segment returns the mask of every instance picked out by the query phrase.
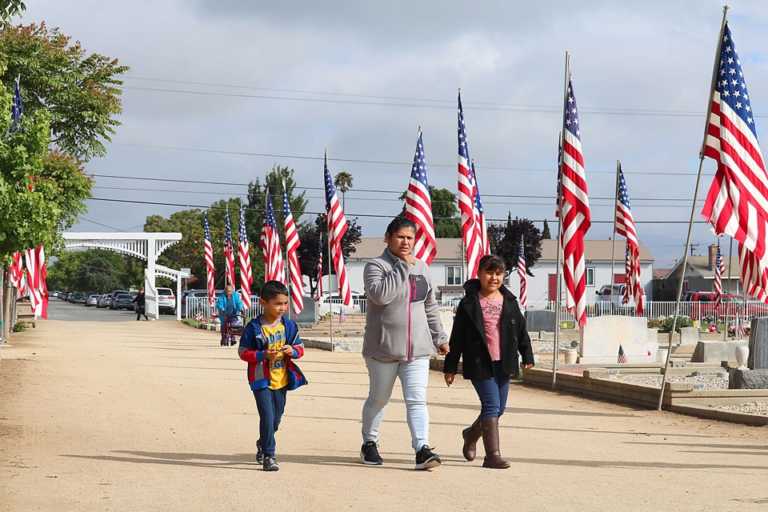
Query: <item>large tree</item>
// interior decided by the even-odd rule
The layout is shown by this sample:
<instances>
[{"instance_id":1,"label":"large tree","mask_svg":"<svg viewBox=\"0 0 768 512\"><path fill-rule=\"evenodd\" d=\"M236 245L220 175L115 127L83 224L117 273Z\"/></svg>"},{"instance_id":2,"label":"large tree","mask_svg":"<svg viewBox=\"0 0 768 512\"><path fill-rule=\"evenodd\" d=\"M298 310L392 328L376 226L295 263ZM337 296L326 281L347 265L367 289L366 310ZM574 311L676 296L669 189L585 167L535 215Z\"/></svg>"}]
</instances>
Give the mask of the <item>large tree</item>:
<instances>
[{"instance_id":1,"label":"large tree","mask_svg":"<svg viewBox=\"0 0 768 512\"><path fill-rule=\"evenodd\" d=\"M461 236L461 222L455 196L449 189L429 186L430 195L432 204L432 210L435 233L436 238L457 238ZM405 200L406 191L400 195L400 200Z\"/></svg>"},{"instance_id":2,"label":"large tree","mask_svg":"<svg viewBox=\"0 0 768 512\"><path fill-rule=\"evenodd\" d=\"M334 178L334 184L337 189L341 192L342 196L342 208L346 209L345 208L345 194L352 188L353 184L353 178L352 174L346 171L342 170L337 173Z\"/></svg>"},{"instance_id":3,"label":"large tree","mask_svg":"<svg viewBox=\"0 0 768 512\"><path fill-rule=\"evenodd\" d=\"M0 76L0 81L8 85L19 77L25 112L32 113L41 110L48 112L50 119L51 142L62 151L80 160L87 160L95 156L103 156L106 152L104 143L110 141L119 123L116 116L122 111L120 98L122 81L118 77L129 69L116 59L96 53L88 53L79 42L75 41L55 28L50 29L44 23L6 28L0 32L0 58L5 65Z\"/></svg>"},{"instance_id":4,"label":"large tree","mask_svg":"<svg viewBox=\"0 0 768 512\"><path fill-rule=\"evenodd\" d=\"M298 255L302 274L307 275L310 281L310 288L313 293L317 285L316 278L318 261L322 252L323 268L323 276L329 273L327 229L326 215L322 214L316 217L314 225L304 225L300 231L300 238L301 244ZM362 230L358 223L356 218L348 219L349 227L342 241L342 249L345 259L356 251L355 246L361 242ZM331 264L331 273L335 273L333 269ZM319 244L322 235L322 246Z\"/></svg>"},{"instance_id":5,"label":"large tree","mask_svg":"<svg viewBox=\"0 0 768 512\"><path fill-rule=\"evenodd\" d=\"M525 244L524 253L526 260L527 274L533 275L531 271L541 256L541 233L531 220L526 219L512 218L509 213L506 225L495 225L489 226L489 239L491 247L491 252L503 258L508 269L516 269L518 264L519 248L522 238Z\"/></svg>"}]
</instances>

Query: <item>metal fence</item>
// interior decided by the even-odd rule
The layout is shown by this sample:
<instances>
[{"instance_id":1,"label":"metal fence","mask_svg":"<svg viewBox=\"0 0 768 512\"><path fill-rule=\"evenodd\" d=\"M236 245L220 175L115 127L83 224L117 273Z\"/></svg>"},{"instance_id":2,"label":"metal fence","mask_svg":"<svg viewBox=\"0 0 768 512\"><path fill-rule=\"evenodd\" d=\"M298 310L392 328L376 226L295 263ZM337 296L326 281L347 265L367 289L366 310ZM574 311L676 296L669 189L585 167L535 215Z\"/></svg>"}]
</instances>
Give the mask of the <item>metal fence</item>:
<instances>
[{"instance_id":1,"label":"metal fence","mask_svg":"<svg viewBox=\"0 0 768 512\"><path fill-rule=\"evenodd\" d=\"M213 311L214 308L209 307L208 297L187 297L184 306L184 314L187 319L207 320L211 320ZM257 298L255 299L245 313L246 320L254 317L261 313L260 305Z\"/></svg>"}]
</instances>

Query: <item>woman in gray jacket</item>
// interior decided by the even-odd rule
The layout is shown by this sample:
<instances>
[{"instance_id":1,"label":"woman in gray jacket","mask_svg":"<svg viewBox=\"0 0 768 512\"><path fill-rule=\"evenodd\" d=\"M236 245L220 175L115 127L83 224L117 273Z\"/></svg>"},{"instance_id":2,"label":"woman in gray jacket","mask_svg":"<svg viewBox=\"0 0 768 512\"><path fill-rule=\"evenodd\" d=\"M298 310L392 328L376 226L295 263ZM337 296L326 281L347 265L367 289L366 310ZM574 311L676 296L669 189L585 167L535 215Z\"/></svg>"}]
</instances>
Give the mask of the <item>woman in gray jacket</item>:
<instances>
[{"instance_id":1,"label":"woman in gray jacket","mask_svg":"<svg viewBox=\"0 0 768 512\"><path fill-rule=\"evenodd\" d=\"M427 264L412 256L416 227L413 222L398 216L388 226L385 237L387 247L381 256L367 263L364 270L364 284L367 297L367 312L363 351L369 375L369 394L362 411L362 436L361 461L369 465L381 465L383 461L378 451L379 428L383 418L383 410L389 401L396 377L401 381L413 448L416 453L416 469L429 469L442 464L439 456L431 450L428 439L429 419L426 404L426 394L429 377L429 360L436 350L443 355L448 351L447 335L443 330Z\"/></svg>"}]
</instances>

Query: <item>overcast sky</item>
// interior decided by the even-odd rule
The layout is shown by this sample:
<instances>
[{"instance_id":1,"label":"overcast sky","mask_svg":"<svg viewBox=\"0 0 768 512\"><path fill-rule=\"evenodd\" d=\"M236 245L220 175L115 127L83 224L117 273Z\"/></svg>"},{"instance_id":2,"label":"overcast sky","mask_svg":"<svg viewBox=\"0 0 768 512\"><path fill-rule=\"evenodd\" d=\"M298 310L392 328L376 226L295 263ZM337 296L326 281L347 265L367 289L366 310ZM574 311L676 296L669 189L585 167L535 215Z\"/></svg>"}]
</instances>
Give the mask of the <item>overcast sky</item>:
<instances>
[{"instance_id":1,"label":"overcast sky","mask_svg":"<svg viewBox=\"0 0 768 512\"><path fill-rule=\"evenodd\" d=\"M443 1L421 2L192 0L160 1L29 0L23 22L44 21L81 41L86 49L115 57L132 69L125 77L122 122L106 157L88 163L90 173L246 183L278 163L294 167L299 187L322 187L322 153L326 147L331 159L369 160L375 163L329 161L333 172L343 169L353 173L355 188L403 190L407 183L419 124L423 129L430 184L456 189L456 91L462 89L470 152L477 162L478 178L488 217L553 218L557 132L561 121L564 51L571 50L574 87L580 110L582 140L594 222L589 238L608 238L612 224L612 197L616 159L622 160L641 240L654 253L657 267L669 266L681 254L686 224L649 224L645 221L688 221L722 3L714 0L621 2L605 1ZM759 136L764 139L768 101L768 61L764 47L768 2L734 0L729 18L756 114ZM218 199L246 193L246 187L139 181L98 177L93 197L206 205ZM121 230L139 230L148 214L168 215L179 208L91 201L75 231L108 231L93 221ZM396 215L401 208L395 193L349 192L346 215ZM379 236L387 222L383 218L359 217L365 236ZM693 236L701 255L715 237L701 224ZM310 212L324 208L320 190L308 190ZM707 192L714 164L706 161L701 197Z\"/></svg>"}]
</instances>

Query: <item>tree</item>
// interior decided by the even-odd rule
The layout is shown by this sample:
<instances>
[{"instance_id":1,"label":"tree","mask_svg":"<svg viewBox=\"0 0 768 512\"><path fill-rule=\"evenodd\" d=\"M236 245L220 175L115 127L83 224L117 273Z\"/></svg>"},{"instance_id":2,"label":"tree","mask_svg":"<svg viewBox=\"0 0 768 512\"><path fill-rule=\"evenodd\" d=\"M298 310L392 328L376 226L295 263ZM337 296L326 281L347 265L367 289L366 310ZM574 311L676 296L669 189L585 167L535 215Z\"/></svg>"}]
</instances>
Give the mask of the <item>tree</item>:
<instances>
[{"instance_id":1,"label":"tree","mask_svg":"<svg viewBox=\"0 0 768 512\"><path fill-rule=\"evenodd\" d=\"M429 186L430 195L432 204L432 210L435 233L436 238L457 238L461 236L461 222L455 196L449 189L441 188L437 188ZM400 197L401 200L405 201L406 192L403 192ZM402 207L404 212L405 206Z\"/></svg>"},{"instance_id":2,"label":"tree","mask_svg":"<svg viewBox=\"0 0 768 512\"><path fill-rule=\"evenodd\" d=\"M342 208L345 209L345 196L346 192L352 188L353 184L353 178L351 173L342 170L336 174L334 180L334 184L342 194Z\"/></svg>"},{"instance_id":3,"label":"tree","mask_svg":"<svg viewBox=\"0 0 768 512\"><path fill-rule=\"evenodd\" d=\"M314 225L304 225L300 231L300 240L301 244L298 253L301 272L310 277L310 287L313 294L316 288L316 273L318 260L322 250L323 268L323 275L329 275L327 225L325 213L316 217ZM348 230L342 240L342 253L346 259L357 250L355 246L361 242L362 230L358 223L356 218L349 220ZM320 234L324 238L320 247ZM331 264L330 269L334 270Z\"/></svg>"},{"instance_id":4,"label":"tree","mask_svg":"<svg viewBox=\"0 0 768 512\"><path fill-rule=\"evenodd\" d=\"M141 286L143 279L143 269L129 263L136 258L102 249L93 249L84 251L70 252L64 252L50 267L48 275L48 284L51 289L105 293L117 289L127 289L133 286Z\"/></svg>"},{"instance_id":5,"label":"tree","mask_svg":"<svg viewBox=\"0 0 768 512\"><path fill-rule=\"evenodd\" d=\"M0 32L0 58L5 65L0 80L5 84L10 84L19 76L26 114L44 110L49 113L52 142L62 151L80 160L88 160L95 156L102 156L107 152L104 143L110 141L119 123L117 116L122 110L120 98L122 81L117 78L129 69L115 59L95 53L88 54L79 42L72 42L70 37L55 29L50 29L44 23L25 26L7 27Z\"/></svg>"},{"instance_id":6,"label":"tree","mask_svg":"<svg viewBox=\"0 0 768 512\"><path fill-rule=\"evenodd\" d=\"M546 219L544 219L543 229L542 234L542 239L547 239L547 240L551 239L551 235L550 230L548 223Z\"/></svg>"},{"instance_id":7,"label":"tree","mask_svg":"<svg viewBox=\"0 0 768 512\"><path fill-rule=\"evenodd\" d=\"M495 225L489 228L489 237L492 253L503 258L508 269L512 270L517 268L519 253L519 247L522 237L525 243L524 253L526 260L527 273L533 277L531 270L541 256L541 233L531 220L525 219L511 218L511 214L508 214L508 218L505 226Z\"/></svg>"},{"instance_id":8,"label":"tree","mask_svg":"<svg viewBox=\"0 0 768 512\"><path fill-rule=\"evenodd\" d=\"M11 18L16 15L20 14L27 9L22 0L0 0L0 25L3 29L7 28Z\"/></svg>"},{"instance_id":9,"label":"tree","mask_svg":"<svg viewBox=\"0 0 768 512\"><path fill-rule=\"evenodd\" d=\"M162 264L174 269L189 268L193 277L188 283L194 287L196 282L206 283L206 269L203 257L203 222L202 211L198 209L177 211L166 218L159 215L147 216L144 227L145 232L179 232L183 235L180 241L166 249L158 259L158 263Z\"/></svg>"}]
</instances>

